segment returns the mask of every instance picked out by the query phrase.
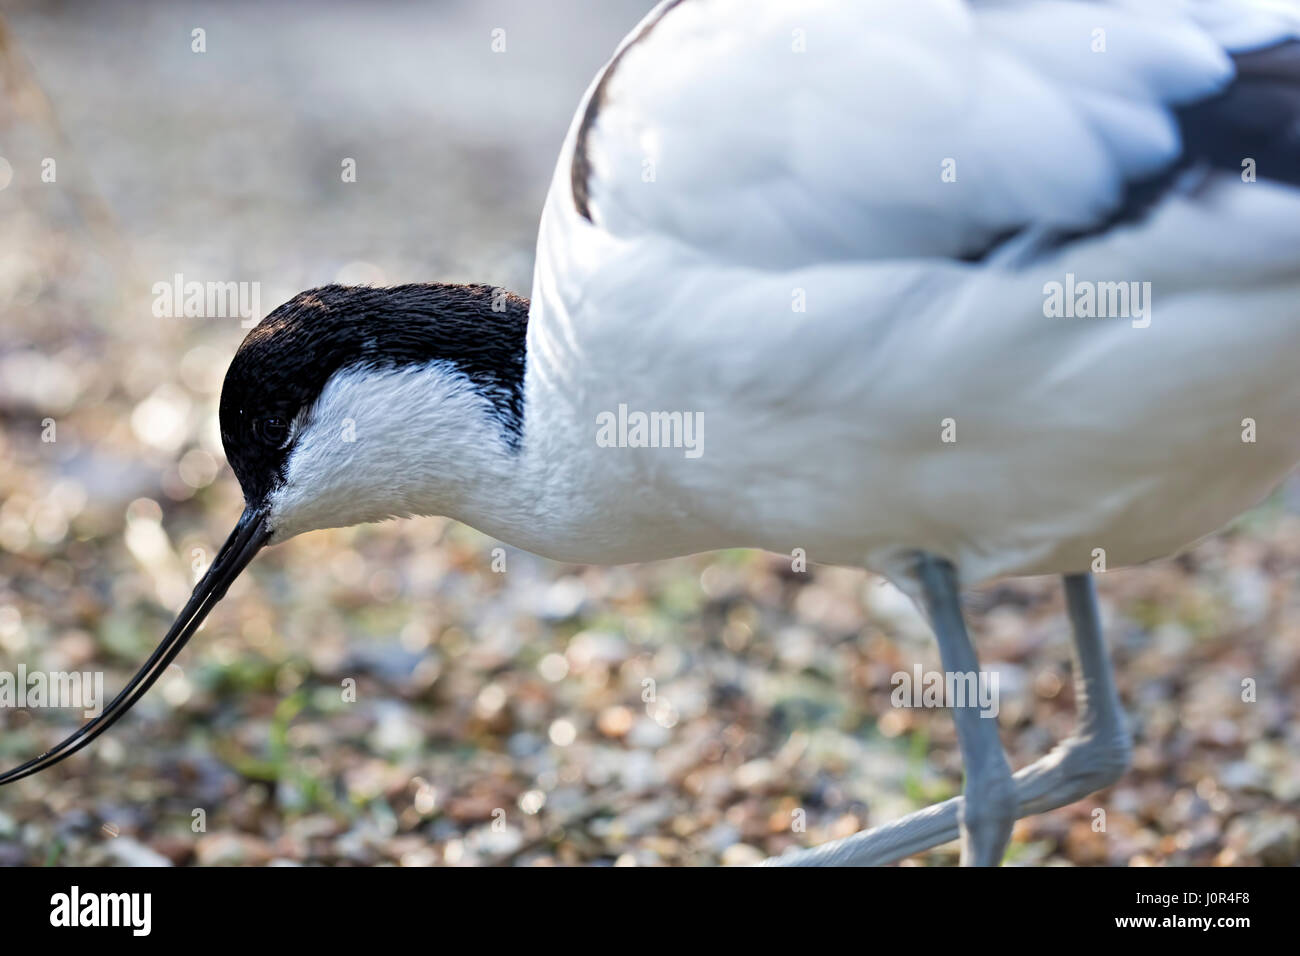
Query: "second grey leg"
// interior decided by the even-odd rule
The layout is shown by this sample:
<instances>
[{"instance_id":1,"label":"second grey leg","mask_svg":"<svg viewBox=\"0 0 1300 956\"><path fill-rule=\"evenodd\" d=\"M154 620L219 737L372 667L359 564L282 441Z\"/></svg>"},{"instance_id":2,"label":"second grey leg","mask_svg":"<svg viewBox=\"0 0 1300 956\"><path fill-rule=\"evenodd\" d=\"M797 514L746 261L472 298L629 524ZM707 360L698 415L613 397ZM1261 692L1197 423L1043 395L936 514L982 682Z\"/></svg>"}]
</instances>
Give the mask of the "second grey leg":
<instances>
[{"instance_id":1,"label":"second grey leg","mask_svg":"<svg viewBox=\"0 0 1300 956\"><path fill-rule=\"evenodd\" d=\"M1131 742L1114 682L1112 669L1102 633L1093 579L1088 573L1064 577L1068 613L1073 629L1073 658L1076 705L1079 715L1075 732L1045 756L1017 774L1017 791L1021 815L1043 812L1067 804L1114 783L1129 766Z\"/></svg>"},{"instance_id":2,"label":"second grey leg","mask_svg":"<svg viewBox=\"0 0 1300 956\"><path fill-rule=\"evenodd\" d=\"M965 773L960 824L962 865L995 866L1001 862L1016 818L1017 798L1009 765L1000 741L996 719L982 714L977 694L972 699L950 702ZM947 561L923 554L918 563L918 574L933 629L938 642L944 669L948 674L980 675L979 662L964 623L955 569Z\"/></svg>"}]
</instances>

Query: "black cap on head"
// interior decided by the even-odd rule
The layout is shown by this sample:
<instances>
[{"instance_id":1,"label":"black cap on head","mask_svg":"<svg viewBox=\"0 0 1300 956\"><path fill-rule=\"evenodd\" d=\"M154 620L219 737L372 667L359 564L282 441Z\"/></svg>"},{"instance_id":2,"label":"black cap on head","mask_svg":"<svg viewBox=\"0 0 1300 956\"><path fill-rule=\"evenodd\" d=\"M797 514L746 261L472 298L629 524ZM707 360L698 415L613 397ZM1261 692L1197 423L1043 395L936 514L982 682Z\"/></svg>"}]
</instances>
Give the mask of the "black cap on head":
<instances>
[{"instance_id":1,"label":"black cap on head","mask_svg":"<svg viewBox=\"0 0 1300 956\"><path fill-rule=\"evenodd\" d=\"M416 284L388 288L326 286L303 292L272 312L248 334L228 369L220 401L221 435L225 451L249 504L260 503L283 476L290 423L319 396L329 378L344 367L388 368L440 360L451 363L490 398L513 446L522 433L523 379L528 300L486 285Z\"/></svg>"},{"instance_id":2,"label":"black cap on head","mask_svg":"<svg viewBox=\"0 0 1300 956\"><path fill-rule=\"evenodd\" d=\"M447 361L486 396L510 446L517 448L522 429L524 358L528 301L491 287L424 284L390 288L328 286L304 292L277 309L248 334L227 371L220 402L221 435L228 458L243 488L246 505L243 515L160 644L124 688L99 715L51 749L0 776L0 786L53 766L97 738L138 701L173 661L241 571L274 534L268 518L268 496L282 479L291 444L291 425L302 410L313 405L332 375L343 368L368 367L380 369Z\"/></svg>"}]
</instances>

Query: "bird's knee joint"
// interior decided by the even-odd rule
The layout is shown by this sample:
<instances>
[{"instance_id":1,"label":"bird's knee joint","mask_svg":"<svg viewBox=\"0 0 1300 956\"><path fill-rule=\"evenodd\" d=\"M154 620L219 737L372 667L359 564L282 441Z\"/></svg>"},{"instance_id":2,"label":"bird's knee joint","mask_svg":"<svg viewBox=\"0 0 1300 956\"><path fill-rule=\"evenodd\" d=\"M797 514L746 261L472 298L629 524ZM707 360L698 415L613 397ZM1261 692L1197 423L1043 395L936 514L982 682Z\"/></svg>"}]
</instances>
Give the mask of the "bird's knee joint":
<instances>
[{"instance_id":1,"label":"bird's knee joint","mask_svg":"<svg viewBox=\"0 0 1300 956\"><path fill-rule=\"evenodd\" d=\"M1075 784L1074 789L1082 796L1107 788L1119 780L1130 768L1132 752L1131 742L1126 734L1120 734L1103 738L1088 738L1074 741L1066 756L1067 775Z\"/></svg>"},{"instance_id":2,"label":"bird's knee joint","mask_svg":"<svg viewBox=\"0 0 1300 956\"><path fill-rule=\"evenodd\" d=\"M1122 777L1131 766L1132 754L1131 741L1125 736L1120 738L1107 741L1098 748L1098 790L1111 785Z\"/></svg>"}]
</instances>

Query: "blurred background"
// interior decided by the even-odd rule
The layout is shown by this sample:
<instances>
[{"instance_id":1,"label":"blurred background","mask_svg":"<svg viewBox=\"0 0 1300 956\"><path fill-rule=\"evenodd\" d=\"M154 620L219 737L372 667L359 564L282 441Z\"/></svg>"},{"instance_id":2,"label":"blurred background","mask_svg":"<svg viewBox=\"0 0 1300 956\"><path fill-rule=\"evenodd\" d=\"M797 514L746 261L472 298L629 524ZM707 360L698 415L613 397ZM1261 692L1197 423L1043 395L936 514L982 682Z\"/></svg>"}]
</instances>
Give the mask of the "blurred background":
<instances>
[{"instance_id":1,"label":"blurred background","mask_svg":"<svg viewBox=\"0 0 1300 956\"><path fill-rule=\"evenodd\" d=\"M494 540L440 518L310 534L262 554L148 696L102 739L51 771L0 790L0 865L301 864L373 865L745 864L872 826L961 790L956 738L946 712L891 707L892 674L940 666L925 624L894 587L858 571L813 566L798 574L787 557L733 551L613 570L560 565L506 547L504 573L493 569ZM242 507L216 431L216 407L224 370L245 332L239 318L156 318L153 285L174 280L259 283L262 315L299 290L330 282L479 281L529 294L535 228L559 147L582 92L649 0L392 3L73 3L2 0L0 33L0 671L102 671L111 698L152 650ZM1134 769L1113 789L1017 826L1008 862L1028 864L1297 864L1300 856L1300 488L1294 482L1228 530L1177 559L1098 579L1108 631L1136 741ZM991 585L969 595L970 620L987 666L1001 675L1001 733L1016 768L1070 733L1074 710L1060 582L1037 578ZM54 744L81 721L79 710L0 708L0 765L8 768ZM907 864L955 863L952 844ZM355 159L356 182L341 181L346 158Z\"/></svg>"}]
</instances>

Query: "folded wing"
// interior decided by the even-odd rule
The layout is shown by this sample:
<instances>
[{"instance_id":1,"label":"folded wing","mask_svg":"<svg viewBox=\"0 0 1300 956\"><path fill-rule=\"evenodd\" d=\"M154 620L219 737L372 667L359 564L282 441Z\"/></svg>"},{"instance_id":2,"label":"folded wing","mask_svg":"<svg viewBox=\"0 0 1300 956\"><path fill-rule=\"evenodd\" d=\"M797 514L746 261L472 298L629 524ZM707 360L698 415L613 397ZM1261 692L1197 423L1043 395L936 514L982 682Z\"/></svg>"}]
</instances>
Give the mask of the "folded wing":
<instances>
[{"instance_id":1,"label":"folded wing","mask_svg":"<svg viewBox=\"0 0 1300 956\"><path fill-rule=\"evenodd\" d=\"M1068 233L1092 231L1150 202L1179 169L1202 160L1237 168L1246 157L1260 162L1259 176L1300 181L1300 45L1281 46L1300 35L1300 10L1291 2L1149 0L1102 3L1050 0L789 3L748 0L686 0L664 4L627 40L589 95L574 145L572 186L579 213L616 237L668 237L721 262L764 268L895 257L976 258L1025 227Z\"/></svg>"}]
</instances>

